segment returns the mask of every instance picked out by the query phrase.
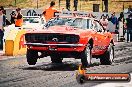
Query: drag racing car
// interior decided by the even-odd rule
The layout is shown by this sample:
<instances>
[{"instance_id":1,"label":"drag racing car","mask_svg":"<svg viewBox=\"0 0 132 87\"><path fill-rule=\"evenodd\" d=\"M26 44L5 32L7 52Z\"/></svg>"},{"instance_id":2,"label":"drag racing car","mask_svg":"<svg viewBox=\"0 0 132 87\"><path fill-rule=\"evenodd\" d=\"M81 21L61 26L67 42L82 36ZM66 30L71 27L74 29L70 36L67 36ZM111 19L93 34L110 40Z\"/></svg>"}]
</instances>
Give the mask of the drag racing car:
<instances>
[{"instance_id":1,"label":"drag racing car","mask_svg":"<svg viewBox=\"0 0 132 87\"><path fill-rule=\"evenodd\" d=\"M91 64L91 59L94 58L100 58L101 65L102 64L112 64L114 57L114 42L112 36L110 32L104 31L104 29L100 23L99 21L94 18L85 17L73 16L75 17L67 16L57 17L53 18L45 24L46 29L40 30L34 30L30 31L25 34L25 38L26 42L25 45L27 45L27 53L26 55L28 64L31 65L35 65L37 61L38 58L42 58L50 55L52 63L62 63L63 58L72 58L81 59L82 64L85 68L86 67ZM39 56L38 54L39 52Z\"/></svg>"}]
</instances>

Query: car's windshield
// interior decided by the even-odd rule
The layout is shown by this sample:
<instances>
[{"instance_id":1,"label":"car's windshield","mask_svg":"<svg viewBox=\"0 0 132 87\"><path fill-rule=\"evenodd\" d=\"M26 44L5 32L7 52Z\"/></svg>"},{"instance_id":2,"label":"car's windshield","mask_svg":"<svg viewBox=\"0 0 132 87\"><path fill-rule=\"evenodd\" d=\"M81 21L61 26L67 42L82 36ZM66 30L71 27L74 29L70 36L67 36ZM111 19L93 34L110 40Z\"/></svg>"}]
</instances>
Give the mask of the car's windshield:
<instances>
[{"instance_id":1,"label":"car's windshield","mask_svg":"<svg viewBox=\"0 0 132 87\"><path fill-rule=\"evenodd\" d=\"M89 19L79 18L55 18L50 20L46 23L45 27L47 27L47 28L51 26L56 26L57 25L61 26L64 25L71 26L76 28L87 29L89 28Z\"/></svg>"},{"instance_id":2,"label":"car's windshield","mask_svg":"<svg viewBox=\"0 0 132 87\"><path fill-rule=\"evenodd\" d=\"M29 22L27 23L39 23L39 18L37 17L23 17L23 22L25 23Z\"/></svg>"}]
</instances>

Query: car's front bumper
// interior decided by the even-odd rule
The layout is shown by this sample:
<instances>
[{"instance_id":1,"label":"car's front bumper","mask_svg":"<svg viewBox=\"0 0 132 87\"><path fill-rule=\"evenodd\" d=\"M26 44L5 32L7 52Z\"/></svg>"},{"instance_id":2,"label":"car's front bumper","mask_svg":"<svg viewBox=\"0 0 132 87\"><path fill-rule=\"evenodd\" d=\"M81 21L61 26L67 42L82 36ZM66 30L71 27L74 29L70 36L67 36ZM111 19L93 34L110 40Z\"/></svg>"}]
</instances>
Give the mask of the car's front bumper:
<instances>
[{"instance_id":1,"label":"car's front bumper","mask_svg":"<svg viewBox=\"0 0 132 87\"><path fill-rule=\"evenodd\" d=\"M84 50L85 46L84 44L50 44L36 43L25 43L26 46L27 44L28 49L36 50L49 51L76 51L80 52Z\"/></svg>"},{"instance_id":2,"label":"car's front bumper","mask_svg":"<svg viewBox=\"0 0 132 87\"><path fill-rule=\"evenodd\" d=\"M25 45L36 46L68 46L75 47L82 46L86 46L83 44L49 44L37 43L25 43Z\"/></svg>"}]
</instances>

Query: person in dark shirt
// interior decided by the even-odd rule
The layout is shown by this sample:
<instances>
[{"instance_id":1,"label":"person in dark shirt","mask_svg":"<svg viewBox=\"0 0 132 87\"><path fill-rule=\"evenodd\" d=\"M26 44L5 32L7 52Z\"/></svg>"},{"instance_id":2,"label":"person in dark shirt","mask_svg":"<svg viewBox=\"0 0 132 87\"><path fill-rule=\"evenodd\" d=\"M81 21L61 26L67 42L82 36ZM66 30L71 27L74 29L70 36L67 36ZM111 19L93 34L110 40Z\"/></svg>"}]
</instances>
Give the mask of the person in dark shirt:
<instances>
[{"instance_id":1,"label":"person in dark shirt","mask_svg":"<svg viewBox=\"0 0 132 87\"><path fill-rule=\"evenodd\" d=\"M114 33L118 33L117 28L118 30L118 25L117 27L118 23L118 20L116 16L115 17L115 13L114 11L111 15L111 16L108 20L109 22L110 20L115 27L114 31L116 32Z\"/></svg>"},{"instance_id":2,"label":"person in dark shirt","mask_svg":"<svg viewBox=\"0 0 132 87\"><path fill-rule=\"evenodd\" d=\"M124 15L122 11L120 14L120 18L119 16L118 21L124 21Z\"/></svg>"},{"instance_id":3,"label":"person in dark shirt","mask_svg":"<svg viewBox=\"0 0 132 87\"><path fill-rule=\"evenodd\" d=\"M120 16L118 19L118 25L119 35L121 38L119 39L123 38L121 39L126 39L124 37L126 30L125 32L124 24L125 20L123 11L122 13L121 11Z\"/></svg>"},{"instance_id":4,"label":"person in dark shirt","mask_svg":"<svg viewBox=\"0 0 132 87\"><path fill-rule=\"evenodd\" d=\"M70 0L66 0L66 9L70 11Z\"/></svg>"},{"instance_id":5,"label":"person in dark shirt","mask_svg":"<svg viewBox=\"0 0 132 87\"><path fill-rule=\"evenodd\" d=\"M126 18L126 22L127 32L127 42L131 41L130 42L132 41L132 12L129 16L128 14L128 18ZM130 34L130 38L129 36Z\"/></svg>"},{"instance_id":6,"label":"person in dark shirt","mask_svg":"<svg viewBox=\"0 0 132 87\"><path fill-rule=\"evenodd\" d=\"M21 27L23 23L23 17L21 13L21 9L19 8L16 9L17 13L15 19L16 17L15 26L16 27Z\"/></svg>"},{"instance_id":7,"label":"person in dark shirt","mask_svg":"<svg viewBox=\"0 0 132 87\"><path fill-rule=\"evenodd\" d=\"M73 11L77 11L78 1L79 0L74 0L74 6L75 10Z\"/></svg>"},{"instance_id":8,"label":"person in dark shirt","mask_svg":"<svg viewBox=\"0 0 132 87\"><path fill-rule=\"evenodd\" d=\"M109 21L110 21L115 25L117 26L118 22L116 15L115 17L115 13L114 11L111 15L110 19L109 17Z\"/></svg>"},{"instance_id":9,"label":"person in dark shirt","mask_svg":"<svg viewBox=\"0 0 132 87\"><path fill-rule=\"evenodd\" d=\"M15 24L15 19L16 13L15 15L15 10L13 10L11 14L10 13L11 19L10 20L11 24Z\"/></svg>"}]
</instances>

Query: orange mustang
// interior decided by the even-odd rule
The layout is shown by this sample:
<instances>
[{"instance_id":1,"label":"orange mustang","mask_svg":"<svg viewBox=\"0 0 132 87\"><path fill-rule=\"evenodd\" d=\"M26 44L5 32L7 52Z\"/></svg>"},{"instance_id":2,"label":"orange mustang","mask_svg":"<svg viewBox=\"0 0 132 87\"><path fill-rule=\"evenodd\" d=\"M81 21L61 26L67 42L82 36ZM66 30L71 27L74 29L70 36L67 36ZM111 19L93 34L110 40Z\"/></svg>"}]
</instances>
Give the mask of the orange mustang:
<instances>
[{"instance_id":1,"label":"orange mustang","mask_svg":"<svg viewBox=\"0 0 132 87\"><path fill-rule=\"evenodd\" d=\"M111 33L104 31L104 29L98 21L93 18L83 17L55 17L57 18L53 18L46 23L45 28L46 29L38 30L32 30L28 32L25 34L25 38L26 42L25 45L27 45L27 53L26 55L28 64L31 65L35 65L37 61L38 58L42 58L48 56L52 57L51 58L52 63L62 63L62 59L65 58L72 58L81 59L82 64L85 68L86 67L91 64L91 58L100 58L101 65L102 64L111 64L114 58L114 42ZM40 54L42 55L38 55L38 52L42 53Z\"/></svg>"}]
</instances>

